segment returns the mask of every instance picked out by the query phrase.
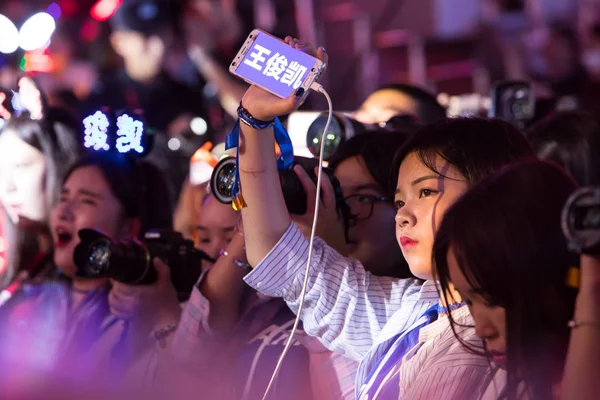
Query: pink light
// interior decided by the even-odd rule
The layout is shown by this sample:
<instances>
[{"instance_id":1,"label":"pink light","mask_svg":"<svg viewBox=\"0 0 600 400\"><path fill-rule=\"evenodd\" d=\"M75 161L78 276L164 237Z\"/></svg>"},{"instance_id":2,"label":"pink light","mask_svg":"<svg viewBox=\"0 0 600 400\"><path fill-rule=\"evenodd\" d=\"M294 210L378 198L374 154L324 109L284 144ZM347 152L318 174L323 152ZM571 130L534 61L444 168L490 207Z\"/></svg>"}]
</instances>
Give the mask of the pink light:
<instances>
[{"instance_id":1,"label":"pink light","mask_svg":"<svg viewBox=\"0 0 600 400\"><path fill-rule=\"evenodd\" d=\"M108 19L113 16L121 4L123 0L98 0L91 9L90 13L93 18L98 21L104 21Z\"/></svg>"}]
</instances>

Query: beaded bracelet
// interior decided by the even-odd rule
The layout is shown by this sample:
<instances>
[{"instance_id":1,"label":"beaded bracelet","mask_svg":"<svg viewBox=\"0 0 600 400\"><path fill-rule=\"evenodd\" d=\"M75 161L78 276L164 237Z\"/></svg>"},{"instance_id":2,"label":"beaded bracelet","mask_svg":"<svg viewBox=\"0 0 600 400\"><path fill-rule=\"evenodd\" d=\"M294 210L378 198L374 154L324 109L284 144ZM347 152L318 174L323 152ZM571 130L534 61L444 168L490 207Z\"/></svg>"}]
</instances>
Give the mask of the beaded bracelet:
<instances>
[{"instance_id":1,"label":"beaded bracelet","mask_svg":"<svg viewBox=\"0 0 600 400\"><path fill-rule=\"evenodd\" d=\"M269 121L265 121L259 120L254 118L248 110L243 107L241 102L237 110L238 116L241 122L248 126L257 130L263 130L268 128L274 125L275 119Z\"/></svg>"},{"instance_id":2,"label":"beaded bracelet","mask_svg":"<svg viewBox=\"0 0 600 400\"><path fill-rule=\"evenodd\" d=\"M572 328L585 327L589 327L596 328L600 329L600 323L588 321L584 321L570 320L568 323L568 327L574 329Z\"/></svg>"}]
</instances>

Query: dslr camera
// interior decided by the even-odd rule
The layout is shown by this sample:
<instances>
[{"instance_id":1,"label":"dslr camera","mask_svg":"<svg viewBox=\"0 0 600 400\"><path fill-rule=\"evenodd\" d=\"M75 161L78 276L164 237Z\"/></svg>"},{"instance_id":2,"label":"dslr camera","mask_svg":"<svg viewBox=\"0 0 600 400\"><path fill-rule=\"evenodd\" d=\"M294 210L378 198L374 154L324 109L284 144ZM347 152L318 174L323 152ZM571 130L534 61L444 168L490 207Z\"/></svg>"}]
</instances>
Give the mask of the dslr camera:
<instances>
[{"instance_id":1,"label":"dslr camera","mask_svg":"<svg viewBox=\"0 0 600 400\"><path fill-rule=\"evenodd\" d=\"M524 130L533 119L535 115L535 98L530 83L523 81L502 81L495 84L492 89L491 102L490 117L496 117L515 124L519 129Z\"/></svg>"},{"instance_id":2,"label":"dslr camera","mask_svg":"<svg viewBox=\"0 0 600 400\"><path fill-rule=\"evenodd\" d=\"M580 188L573 193L566 202L562 212L561 224L563 232L568 241L570 250L579 254L600 255L600 187L589 186Z\"/></svg>"},{"instance_id":3,"label":"dslr camera","mask_svg":"<svg viewBox=\"0 0 600 400\"><path fill-rule=\"evenodd\" d=\"M93 279L102 278L110 278L129 285L143 285L155 283L157 279L157 273L153 265L153 258L157 257L164 261L171 269L171 280L178 294L179 302L185 301L190 297L193 286L200 276L202 259L214 262L207 254L195 248L192 241L184 239L182 235L178 232L167 230L151 230L145 233L143 241L133 240L116 241L99 231L91 229L83 229L78 232L81 241L74 250L74 261L77 268L76 275L83 278Z\"/></svg>"},{"instance_id":4,"label":"dslr camera","mask_svg":"<svg viewBox=\"0 0 600 400\"><path fill-rule=\"evenodd\" d=\"M232 191L235 178L236 166L236 161L235 157L225 157L215 167L212 174L210 182L211 190L217 200L224 204L231 204L233 197ZM307 210L307 195L300 181L295 173L292 169L279 170L279 177L286 205L290 214L301 215L305 214ZM345 221L349 212L343 200L342 190L339 182L331 168L324 168L323 172L327 175L333 186L335 194L337 207L341 211ZM301 165L315 183L318 180L314 170L319 164L318 159L294 156L294 165Z\"/></svg>"},{"instance_id":5,"label":"dslr camera","mask_svg":"<svg viewBox=\"0 0 600 400\"><path fill-rule=\"evenodd\" d=\"M321 140L325 140L323 160L330 160L342 144L354 136L377 130L399 130L412 131L418 126L418 122L416 118L410 115L396 115L386 122L375 124L364 124L354 119L346 113L338 112L333 113L332 120L328 130L323 134L328 117L328 113L324 112L315 119L308 128L306 136L306 145L311 154L316 157L320 156Z\"/></svg>"}]
</instances>

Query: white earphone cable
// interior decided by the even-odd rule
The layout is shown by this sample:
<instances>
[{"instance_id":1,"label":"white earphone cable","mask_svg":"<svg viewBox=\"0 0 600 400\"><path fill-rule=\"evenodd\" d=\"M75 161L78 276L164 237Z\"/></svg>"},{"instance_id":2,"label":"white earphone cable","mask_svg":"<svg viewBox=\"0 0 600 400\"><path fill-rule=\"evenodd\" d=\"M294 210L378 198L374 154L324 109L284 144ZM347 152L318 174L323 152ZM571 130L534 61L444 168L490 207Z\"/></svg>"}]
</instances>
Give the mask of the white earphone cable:
<instances>
[{"instance_id":1,"label":"white earphone cable","mask_svg":"<svg viewBox=\"0 0 600 400\"><path fill-rule=\"evenodd\" d=\"M319 166L316 187L317 185L315 204L315 209L309 242L309 247L308 256L303 284L300 297L300 302L295 321L292 330L282 353L278 361L269 383L264 393L263 400L266 400L269 393L274 383L281 368L284 359L291 345L300 320L300 316L302 311L305 298L308 281L313 248L313 244L316 231L320 205L320 197L325 143L325 134L328 130L333 116L333 108L331 99L323 86L315 82L311 85L311 89L321 93L325 96L328 104L328 117L321 139L319 158Z\"/></svg>"}]
</instances>

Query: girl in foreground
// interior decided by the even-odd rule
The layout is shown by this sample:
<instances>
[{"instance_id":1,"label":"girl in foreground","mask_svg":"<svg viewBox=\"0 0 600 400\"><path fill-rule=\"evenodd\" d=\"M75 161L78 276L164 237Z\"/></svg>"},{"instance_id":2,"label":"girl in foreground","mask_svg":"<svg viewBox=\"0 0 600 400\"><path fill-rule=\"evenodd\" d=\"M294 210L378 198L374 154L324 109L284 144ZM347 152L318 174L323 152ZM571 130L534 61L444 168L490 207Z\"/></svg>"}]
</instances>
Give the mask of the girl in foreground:
<instances>
[{"instance_id":1,"label":"girl in foreground","mask_svg":"<svg viewBox=\"0 0 600 400\"><path fill-rule=\"evenodd\" d=\"M446 210L473 184L509 163L532 155L532 151L520 132L505 122L474 119L454 119L429 126L414 135L401 150L393 173L397 174L395 201L396 209L396 237L413 275L427 281L378 277L367 272L359 262L341 256L319 239L315 239L308 286L302 316L305 332L318 338L328 348L361 362L356 381L356 396L362 398L425 398L454 399L478 398L492 379L487 359L469 352L454 338L446 317L449 312L464 325L473 324L468 311L460 302L438 310L439 298L433 278L431 255L434 235ZM248 260L257 268L245 278L248 284L267 295L284 298L293 311L297 311L308 252L308 241L292 223L283 200L276 169L272 127L260 131L242 123L239 164L241 185L247 206L242 209ZM241 105L252 117L250 125L257 120L265 122L292 111L300 106L301 93L288 99L279 99L253 85L246 93ZM326 61L326 55L321 47L317 53L309 46L287 38L288 44L317 55ZM463 340L476 346L482 346L472 329L463 329L460 334ZM321 212L332 212L324 207Z\"/></svg>"},{"instance_id":2,"label":"girl in foreground","mask_svg":"<svg viewBox=\"0 0 600 400\"><path fill-rule=\"evenodd\" d=\"M477 334L484 342L486 351L494 363L504 369L505 379L496 387L490 387L483 399L509 398L538 399L574 399L597 398L598 389L595 378L586 371L597 371L599 343L597 335L600 324L600 303L598 293L600 270L598 260L584 255L581 262L581 281L579 293L566 281L574 260L561 230L561 211L568 197L577 185L561 169L543 162L518 163L490 177L473 188L448 211L437 234L434 249L435 264L442 293L449 293L453 287L470 308ZM487 225L480 224L483 217Z\"/></svg>"}]
</instances>

